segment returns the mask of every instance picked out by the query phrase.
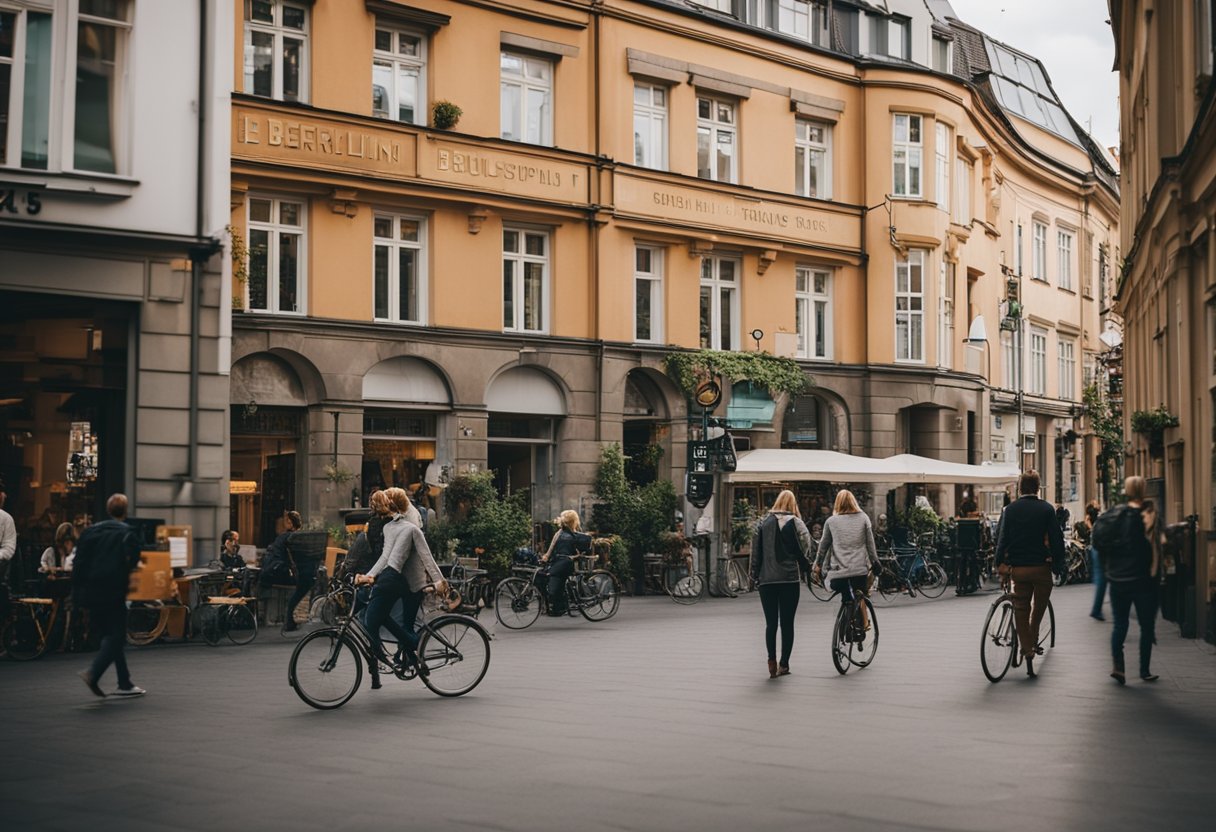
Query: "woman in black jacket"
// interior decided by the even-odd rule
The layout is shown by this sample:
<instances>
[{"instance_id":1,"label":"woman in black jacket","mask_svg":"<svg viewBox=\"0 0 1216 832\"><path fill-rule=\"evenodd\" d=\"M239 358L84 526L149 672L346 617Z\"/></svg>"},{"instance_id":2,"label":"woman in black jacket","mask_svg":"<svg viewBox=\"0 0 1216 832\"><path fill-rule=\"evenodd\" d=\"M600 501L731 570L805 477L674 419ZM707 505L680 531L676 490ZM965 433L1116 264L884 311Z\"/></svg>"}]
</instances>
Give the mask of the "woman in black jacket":
<instances>
[{"instance_id":1,"label":"woman in black jacket","mask_svg":"<svg viewBox=\"0 0 1216 832\"><path fill-rule=\"evenodd\" d=\"M547 584L547 595L549 603L549 615L554 616L566 615L567 611L565 588L566 579L574 572L573 555L590 551L591 537L580 530L580 521L577 511L567 510L561 513L558 519L560 527L552 539L549 549L540 559L541 563L546 566Z\"/></svg>"}]
</instances>

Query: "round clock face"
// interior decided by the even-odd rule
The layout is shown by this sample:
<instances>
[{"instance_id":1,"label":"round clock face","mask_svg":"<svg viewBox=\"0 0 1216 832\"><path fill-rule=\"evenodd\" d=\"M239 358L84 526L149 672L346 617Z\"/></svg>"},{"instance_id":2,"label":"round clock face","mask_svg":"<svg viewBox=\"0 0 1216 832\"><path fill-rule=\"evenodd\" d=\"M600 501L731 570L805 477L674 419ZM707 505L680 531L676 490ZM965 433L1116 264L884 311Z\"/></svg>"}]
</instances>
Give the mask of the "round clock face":
<instances>
[{"instance_id":1,"label":"round clock face","mask_svg":"<svg viewBox=\"0 0 1216 832\"><path fill-rule=\"evenodd\" d=\"M706 409L712 409L716 407L721 400L722 392L720 385L715 380L708 380L701 383L696 389L694 397L698 405Z\"/></svg>"}]
</instances>

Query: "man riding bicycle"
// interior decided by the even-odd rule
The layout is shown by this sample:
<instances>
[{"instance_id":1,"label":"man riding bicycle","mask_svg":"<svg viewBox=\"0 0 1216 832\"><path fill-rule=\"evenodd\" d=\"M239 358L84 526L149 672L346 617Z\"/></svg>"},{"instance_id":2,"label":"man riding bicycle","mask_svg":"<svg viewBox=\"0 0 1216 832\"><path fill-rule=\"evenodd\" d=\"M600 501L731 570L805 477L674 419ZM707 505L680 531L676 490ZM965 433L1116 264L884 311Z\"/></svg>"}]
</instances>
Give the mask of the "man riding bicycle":
<instances>
[{"instance_id":1,"label":"man riding bicycle","mask_svg":"<svg viewBox=\"0 0 1216 832\"><path fill-rule=\"evenodd\" d=\"M1019 479L1019 498L1004 509L1001 519L995 561L1003 584L1012 579L1014 599L1013 606L1020 647L1029 677L1036 677L1032 661L1038 653L1039 630L1052 590L1052 572L1062 570L1066 563L1063 535L1052 504L1039 498L1040 476L1036 471L1026 470Z\"/></svg>"}]
</instances>

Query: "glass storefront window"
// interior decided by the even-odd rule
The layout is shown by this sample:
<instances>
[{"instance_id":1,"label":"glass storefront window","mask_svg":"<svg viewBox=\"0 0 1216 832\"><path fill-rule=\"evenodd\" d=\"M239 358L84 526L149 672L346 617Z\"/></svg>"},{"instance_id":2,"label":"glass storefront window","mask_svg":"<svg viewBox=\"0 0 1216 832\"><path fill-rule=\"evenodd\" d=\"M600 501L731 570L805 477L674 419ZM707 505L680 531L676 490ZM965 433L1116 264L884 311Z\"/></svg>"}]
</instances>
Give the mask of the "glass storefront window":
<instances>
[{"instance_id":1,"label":"glass storefront window","mask_svg":"<svg viewBox=\"0 0 1216 832\"><path fill-rule=\"evenodd\" d=\"M436 418L435 414L369 410L364 413L363 455L360 480L361 504L366 506L372 491L388 487L401 487L412 493L421 484L427 467L436 457Z\"/></svg>"}]
</instances>

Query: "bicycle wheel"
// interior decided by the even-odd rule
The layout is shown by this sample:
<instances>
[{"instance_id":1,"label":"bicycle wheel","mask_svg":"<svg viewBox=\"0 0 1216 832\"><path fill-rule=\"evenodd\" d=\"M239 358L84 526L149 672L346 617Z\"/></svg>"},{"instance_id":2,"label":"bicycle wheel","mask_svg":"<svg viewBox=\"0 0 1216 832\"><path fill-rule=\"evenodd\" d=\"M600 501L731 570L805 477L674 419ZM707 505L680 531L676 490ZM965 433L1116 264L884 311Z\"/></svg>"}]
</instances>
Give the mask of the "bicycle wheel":
<instances>
[{"instance_id":1,"label":"bicycle wheel","mask_svg":"<svg viewBox=\"0 0 1216 832\"><path fill-rule=\"evenodd\" d=\"M418 648L418 655L429 670L421 679L431 691L441 696L450 697L460 696L474 689L486 675L490 661L490 647L488 635L473 619L465 616L446 616L434 621L423 631Z\"/></svg>"},{"instance_id":2,"label":"bicycle wheel","mask_svg":"<svg viewBox=\"0 0 1216 832\"><path fill-rule=\"evenodd\" d=\"M1048 602L1045 614L1040 624L1037 646L1041 649L1054 648L1055 642L1055 623L1054 610L1049 600Z\"/></svg>"},{"instance_id":3,"label":"bicycle wheel","mask_svg":"<svg viewBox=\"0 0 1216 832\"><path fill-rule=\"evenodd\" d=\"M18 661L27 661L39 658L46 652L50 644L50 628L53 609L50 604L26 604L17 602L15 612L5 628L3 636L4 648L8 656Z\"/></svg>"},{"instance_id":4,"label":"bicycle wheel","mask_svg":"<svg viewBox=\"0 0 1216 832\"><path fill-rule=\"evenodd\" d=\"M875 579L875 584L874 588L877 589L884 602L889 602L903 593L903 586L902 582L893 571L888 568L884 567Z\"/></svg>"},{"instance_id":5,"label":"bicycle wheel","mask_svg":"<svg viewBox=\"0 0 1216 832\"><path fill-rule=\"evenodd\" d=\"M312 602L309 610L308 621L313 622L320 623L326 626L333 626L336 622L336 603L333 595L325 595L317 598Z\"/></svg>"},{"instance_id":6,"label":"bicycle wheel","mask_svg":"<svg viewBox=\"0 0 1216 832\"><path fill-rule=\"evenodd\" d=\"M694 571L691 575L685 574L678 578L673 585L669 587L669 594L676 603L684 605L696 604L705 595L706 583L702 574Z\"/></svg>"},{"instance_id":7,"label":"bicycle wheel","mask_svg":"<svg viewBox=\"0 0 1216 832\"><path fill-rule=\"evenodd\" d=\"M289 666L289 683L305 703L317 709L334 709L346 703L355 693L360 685L363 673L362 659L354 644L336 628L326 628L307 634L294 648Z\"/></svg>"},{"instance_id":8,"label":"bicycle wheel","mask_svg":"<svg viewBox=\"0 0 1216 832\"><path fill-rule=\"evenodd\" d=\"M728 578L727 581L727 587L732 595L736 595L746 593L751 590L750 579L741 565L737 560L732 558L727 567Z\"/></svg>"},{"instance_id":9,"label":"bicycle wheel","mask_svg":"<svg viewBox=\"0 0 1216 832\"><path fill-rule=\"evenodd\" d=\"M992 603L986 618L981 637L981 662L984 673L991 683L999 682L1008 671L1012 663L1017 646L1015 634L1012 602L1010 596L1003 595Z\"/></svg>"},{"instance_id":10,"label":"bicycle wheel","mask_svg":"<svg viewBox=\"0 0 1216 832\"><path fill-rule=\"evenodd\" d=\"M944 591L948 581L945 569L935 562L927 561L924 566L917 589L928 598L938 598Z\"/></svg>"},{"instance_id":11,"label":"bicycle wheel","mask_svg":"<svg viewBox=\"0 0 1216 832\"><path fill-rule=\"evenodd\" d=\"M205 642L210 646L217 646L223 634L220 618L221 609L218 605L206 604L201 604L195 611L193 615L192 624L194 631L201 634Z\"/></svg>"},{"instance_id":12,"label":"bicycle wheel","mask_svg":"<svg viewBox=\"0 0 1216 832\"><path fill-rule=\"evenodd\" d=\"M818 600L823 601L827 601L831 599L833 594L824 581L822 576L817 579L812 576L808 582L811 594Z\"/></svg>"},{"instance_id":13,"label":"bicycle wheel","mask_svg":"<svg viewBox=\"0 0 1216 832\"><path fill-rule=\"evenodd\" d=\"M225 620L225 627L229 640L235 644L240 645L248 644L256 637L258 628L256 618L252 611L247 605L241 604L228 605Z\"/></svg>"},{"instance_id":14,"label":"bicycle wheel","mask_svg":"<svg viewBox=\"0 0 1216 832\"><path fill-rule=\"evenodd\" d=\"M846 675L851 665L849 658L850 649L848 620L852 608L850 604L842 603L836 617L832 636L831 651L833 664L839 674Z\"/></svg>"},{"instance_id":15,"label":"bicycle wheel","mask_svg":"<svg viewBox=\"0 0 1216 832\"><path fill-rule=\"evenodd\" d=\"M605 570L594 570L579 582L580 604L580 612L587 620L595 622L607 620L614 615L619 607L621 589L615 575Z\"/></svg>"},{"instance_id":16,"label":"bicycle wheel","mask_svg":"<svg viewBox=\"0 0 1216 832\"><path fill-rule=\"evenodd\" d=\"M144 602L135 604L128 609L127 616L126 638L128 643L134 646L144 646L156 640L162 634L167 618L167 613L160 602Z\"/></svg>"},{"instance_id":17,"label":"bicycle wheel","mask_svg":"<svg viewBox=\"0 0 1216 832\"><path fill-rule=\"evenodd\" d=\"M538 589L529 581L522 578L513 577L504 579L499 585L495 593L495 612L499 622L509 629L524 629L534 624L540 614L542 602Z\"/></svg>"},{"instance_id":18,"label":"bicycle wheel","mask_svg":"<svg viewBox=\"0 0 1216 832\"><path fill-rule=\"evenodd\" d=\"M868 598L862 598L855 603L854 630L853 634L855 638L849 642L849 661L861 669L868 666L872 661L876 653L879 637L879 629L874 608Z\"/></svg>"}]
</instances>

